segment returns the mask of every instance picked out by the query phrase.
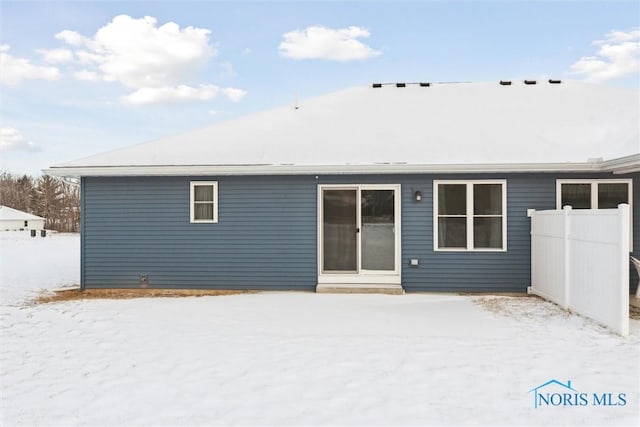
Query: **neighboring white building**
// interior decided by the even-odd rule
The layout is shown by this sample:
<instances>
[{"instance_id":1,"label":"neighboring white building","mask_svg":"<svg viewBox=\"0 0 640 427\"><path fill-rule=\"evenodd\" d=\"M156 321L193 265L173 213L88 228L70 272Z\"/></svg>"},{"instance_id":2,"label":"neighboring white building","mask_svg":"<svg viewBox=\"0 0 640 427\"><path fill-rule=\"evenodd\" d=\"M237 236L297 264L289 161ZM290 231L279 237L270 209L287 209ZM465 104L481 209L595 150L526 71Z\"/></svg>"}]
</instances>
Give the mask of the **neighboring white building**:
<instances>
[{"instance_id":1,"label":"neighboring white building","mask_svg":"<svg viewBox=\"0 0 640 427\"><path fill-rule=\"evenodd\" d=\"M41 217L18 210L5 206L0 206L0 231L9 230L43 230L44 228L46 219Z\"/></svg>"}]
</instances>

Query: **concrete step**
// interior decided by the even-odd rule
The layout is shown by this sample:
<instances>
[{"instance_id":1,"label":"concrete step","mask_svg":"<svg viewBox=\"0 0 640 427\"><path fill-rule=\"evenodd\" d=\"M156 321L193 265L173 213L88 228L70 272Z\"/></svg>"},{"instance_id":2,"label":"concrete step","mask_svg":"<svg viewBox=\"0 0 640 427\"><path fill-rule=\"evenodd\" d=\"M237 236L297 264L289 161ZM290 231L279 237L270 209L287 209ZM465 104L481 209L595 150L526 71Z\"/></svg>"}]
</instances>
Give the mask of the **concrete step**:
<instances>
[{"instance_id":1,"label":"concrete step","mask_svg":"<svg viewBox=\"0 0 640 427\"><path fill-rule=\"evenodd\" d=\"M318 293L365 294L369 294L373 293L382 294L400 295L404 294L404 290L401 285L397 284L318 284L316 287L316 292Z\"/></svg>"}]
</instances>

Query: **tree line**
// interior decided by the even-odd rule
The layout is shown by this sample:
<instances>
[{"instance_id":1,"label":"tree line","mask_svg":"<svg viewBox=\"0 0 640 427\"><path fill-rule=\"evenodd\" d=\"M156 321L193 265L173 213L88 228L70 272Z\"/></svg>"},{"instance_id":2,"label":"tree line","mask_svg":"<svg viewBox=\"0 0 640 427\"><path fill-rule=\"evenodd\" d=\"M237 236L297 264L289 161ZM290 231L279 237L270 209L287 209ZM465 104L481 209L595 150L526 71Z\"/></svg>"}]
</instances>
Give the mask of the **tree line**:
<instances>
[{"instance_id":1,"label":"tree line","mask_svg":"<svg viewBox=\"0 0 640 427\"><path fill-rule=\"evenodd\" d=\"M48 175L43 175L37 178L26 175L18 176L3 171L0 175L0 205L6 206L46 218L45 228L63 232L78 232L80 221L80 194L79 185Z\"/></svg>"}]
</instances>

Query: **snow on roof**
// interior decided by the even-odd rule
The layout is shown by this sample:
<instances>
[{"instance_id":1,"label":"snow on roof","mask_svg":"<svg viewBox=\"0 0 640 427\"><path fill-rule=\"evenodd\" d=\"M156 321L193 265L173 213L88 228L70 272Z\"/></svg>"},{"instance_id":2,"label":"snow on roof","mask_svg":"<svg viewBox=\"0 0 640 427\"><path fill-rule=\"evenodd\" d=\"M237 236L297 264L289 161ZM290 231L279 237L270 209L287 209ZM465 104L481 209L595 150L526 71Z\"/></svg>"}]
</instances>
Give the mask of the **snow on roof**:
<instances>
[{"instance_id":1,"label":"snow on roof","mask_svg":"<svg viewBox=\"0 0 640 427\"><path fill-rule=\"evenodd\" d=\"M0 220L44 220L44 218L31 214L15 209L5 206L0 205Z\"/></svg>"},{"instance_id":2,"label":"snow on roof","mask_svg":"<svg viewBox=\"0 0 640 427\"><path fill-rule=\"evenodd\" d=\"M570 81L554 84L542 81L534 85L517 82L507 86L497 83L451 83L426 86L407 84L405 88L393 85L357 87L300 102L297 109L292 105L274 109L178 135L171 136L58 165L48 171L55 173L55 169L104 167L201 166L243 166L248 168L268 165L293 166L311 170L315 167L393 164L402 165L444 165L586 163L640 154L640 115L638 91Z\"/></svg>"}]
</instances>

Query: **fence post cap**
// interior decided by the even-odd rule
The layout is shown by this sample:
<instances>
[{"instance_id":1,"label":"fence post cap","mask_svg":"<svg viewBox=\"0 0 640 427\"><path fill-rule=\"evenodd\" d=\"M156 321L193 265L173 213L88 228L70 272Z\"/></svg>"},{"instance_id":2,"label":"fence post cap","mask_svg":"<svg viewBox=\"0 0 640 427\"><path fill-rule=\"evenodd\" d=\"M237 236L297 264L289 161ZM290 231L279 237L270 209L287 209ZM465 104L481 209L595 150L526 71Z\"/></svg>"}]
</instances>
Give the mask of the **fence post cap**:
<instances>
[{"instance_id":1,"label":"fence post cap","mask_svg":"<svg viewBox=\"0 0 640 427\"><path fill-rule=\"evenodd\" d=\"M564 207L563 205L563 210L572 210L572 206L570 205L565 205Z\"/></svg>"}]
</instances>

